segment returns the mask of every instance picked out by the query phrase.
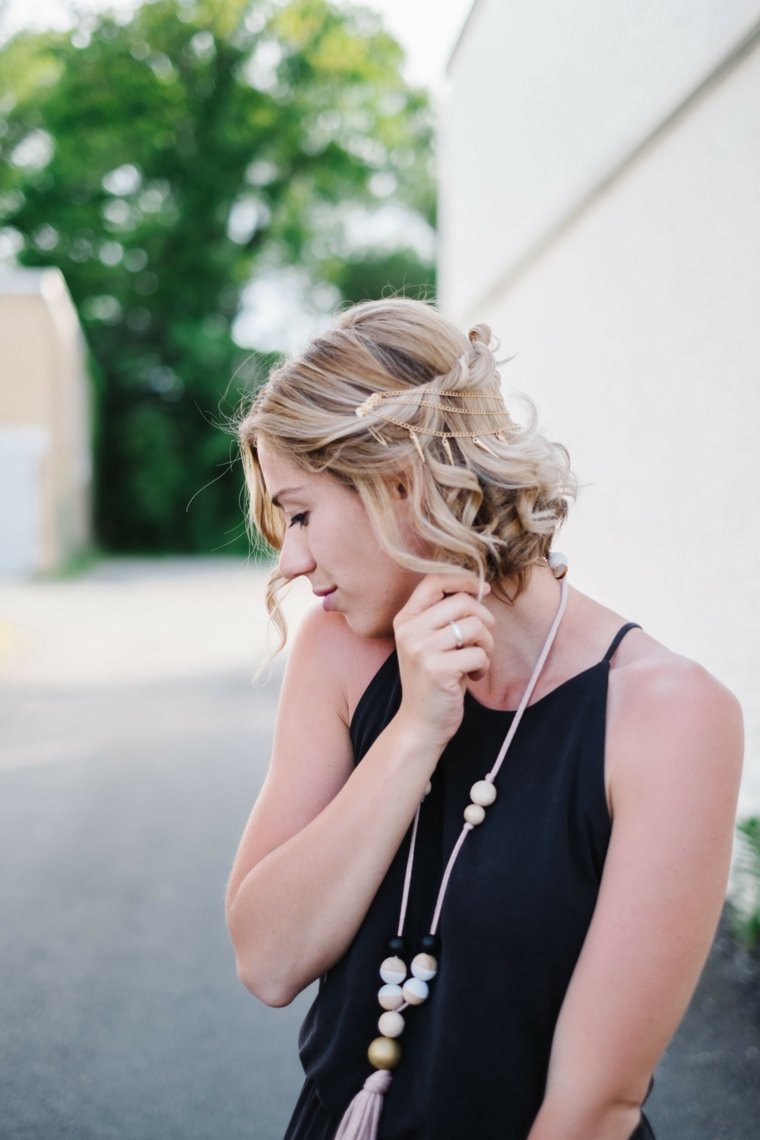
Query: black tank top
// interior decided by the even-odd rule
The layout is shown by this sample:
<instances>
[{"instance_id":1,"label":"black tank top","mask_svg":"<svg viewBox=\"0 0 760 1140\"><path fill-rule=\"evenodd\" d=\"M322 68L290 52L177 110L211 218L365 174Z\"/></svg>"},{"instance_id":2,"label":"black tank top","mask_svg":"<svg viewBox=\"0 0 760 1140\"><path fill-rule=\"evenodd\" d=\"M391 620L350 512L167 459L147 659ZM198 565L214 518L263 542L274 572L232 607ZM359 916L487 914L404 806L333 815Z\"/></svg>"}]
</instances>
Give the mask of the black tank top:
<instances>
[{"instance_id":1,"label":"black tank top","mask_svg":"<svg viewBox=\"0 0 760 1140\"><path fill-rule=\"evenodd\" d=\"M463 1140L525 1140L542 1101L555 1023L593 914L611 831L604 781L605 716L610 658L632 623L621 629L603 659L528 706L497 780L498 796L483 825L469 835L456 862L441 915L439 972L424 1005L406 1010L401 1060L386 1096L379 1140ZM379 966L396 931L409 838L407 834L348 952L325 976L301 1030L300 1053L308 1080L287 1134L288 1140L332 1137L345 1108L371 1071L366 1047L377 1034ZM422 811L405 933L413 956L430 923L443 868L460 831L471 785L489 770L515 713L482 707L468 692L462 726L443 752ZM394 652L377 672L360 699L350 729L357 764L397 711L401 694L397 657ZM636 1137L652 1136L645 1121Z\"/></svg>"}]
</instances>

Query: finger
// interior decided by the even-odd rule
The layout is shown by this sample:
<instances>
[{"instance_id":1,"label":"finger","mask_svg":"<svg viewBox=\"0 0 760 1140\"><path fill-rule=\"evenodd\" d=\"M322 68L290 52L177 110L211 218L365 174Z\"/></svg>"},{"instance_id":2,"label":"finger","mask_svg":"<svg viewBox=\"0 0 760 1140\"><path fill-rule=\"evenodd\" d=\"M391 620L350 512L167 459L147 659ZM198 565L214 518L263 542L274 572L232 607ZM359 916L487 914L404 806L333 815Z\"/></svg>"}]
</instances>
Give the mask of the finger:
<instances>
[{"instance_id":1,"label":"finger","mask_svg":"<svg viewBox=\"0 0 760 1140\"><path fill-rule=\"evenodd\" d=\"M474 679L485 674L490 666L490 656L481 646L466 646L460 650L456 651L451 656L457 670L462 677L467 676L471 678L474 674Z\"/></svg>"},{"instance_id":2,"label":"finger","mask_svg":"<svg viewBox=\"0 0 760 1140\"><path fill-rule=\"evenodd\" d=\"M423 612L431 606L449 596L463 593L477 599L481 592L481 582L477 576L468 571L459 571L450 573L426 575L413 591L401 612L411 615ZM489 583L483 583L483 589L486 594L490 591Z\"/></svg>"},{"instance_id":3,"label":"finger","mask_svg":"<svg viewBox=\"0 0 760 1140\"><path fill-rule=\"evenodd\" d=\"M495 617L487 607L470 594L460 593L446 597L429 608L427 612L434 626L441 626L451 621L459 621L473 617L480 619L485 625L492 626L495 622Z\"/></svg>"},{"instance_id":4,"label":"finger","mask_svg":"<svg viewBox=\"0 0 760 1140\"><path fill-rule=\"evenodd\" d=\"M405 606L396 616L394 627L396 635L415 632L421 635L447 627L451 621L461 621L468 618L475 618L481 621L483 625L490 628L495 625L495 617L483 603L478 602L473 595L460 592L446 597L433 603L426 608L416 613L410 612Z\"/></svg>"},{"instance_id":5,"label":"finger","mask_svg":"<svg viewBox=\"0 0 760 1140\"><path fill-rule=\"evenodd\" d=\"M448 622L437 631L435 645L442 650L461 650L463 646L478 645L485 649L488 654L493 652L494 640L490 631L478 617L463 617L458 620L454 619Z\"/></svg>"}]
</instances>

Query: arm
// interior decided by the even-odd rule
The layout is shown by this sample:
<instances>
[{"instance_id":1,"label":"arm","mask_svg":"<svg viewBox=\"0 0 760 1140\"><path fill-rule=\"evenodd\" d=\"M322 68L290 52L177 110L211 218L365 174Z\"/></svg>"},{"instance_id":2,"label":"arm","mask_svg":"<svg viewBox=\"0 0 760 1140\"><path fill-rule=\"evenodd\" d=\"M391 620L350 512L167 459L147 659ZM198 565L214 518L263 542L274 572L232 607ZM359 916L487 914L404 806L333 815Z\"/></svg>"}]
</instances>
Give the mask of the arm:
<instances>
[{"instance_id":1,"label":"arm","mask_svg":"<svg viewBox=\"0 0 760 1140\"><path fill-rule=\"evenodd\" d=\"M722 906L730 860L742 751L742 725L738 704L729 693L697 666L679 663L673 666L611 672L607 750L607 769L613 820L612 836L595 913L557 1023L544 1102L528 1140L627 1140L637 1125L650 1076L687 1007L707 955Z\"/></svg>"},{"instance_id":2,"label":"arm","mask_svg":"<svg viewBox=\"0 0 760 1140\"><path fill-rule=\"evenodd\" d=\"M281 696L271 767L240 844L228 888L227 914L241 980L257 996L272 1006L287 1004L306 985L336 962L349 946L408 827L443 748L461 720L466 672L486 667L490 614L465 591L444 598L444 589L476 590L477 582L469 574L462 580L429 575L417 588L395 622L403 691L402 707L355 769L347 725L346 678L357 640L340 616L313 612L303 624L292 651ZM447 620L476 614L480 643L452 653Z\"/></svg>"}]
</instances>

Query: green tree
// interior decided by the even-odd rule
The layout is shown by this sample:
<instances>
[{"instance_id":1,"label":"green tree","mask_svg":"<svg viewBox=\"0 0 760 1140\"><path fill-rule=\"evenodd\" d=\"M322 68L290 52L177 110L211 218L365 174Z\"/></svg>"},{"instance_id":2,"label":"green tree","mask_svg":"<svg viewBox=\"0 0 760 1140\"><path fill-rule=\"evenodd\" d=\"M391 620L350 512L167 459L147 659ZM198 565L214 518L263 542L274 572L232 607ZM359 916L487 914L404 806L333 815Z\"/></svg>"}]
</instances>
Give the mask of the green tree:
<instances>
[{"instance_id":1,"label":"green tree","mask_svg":"<svg viewBox=\"0 0 760 1140\"><path fill-rule=\"evenodd\" d=\"M242 392L268 361L262 354L243 353L231 336L243 288L252 278L294 265L316 289L331 285L337 298L357 299L387 286L410 289L431 284L431 269L403 247L358 249L369 220L381 212L403 231L405 216L433 222L434 200L430 167L430 111L425 93L407 86L401 76L402 50L366 9L336 9L326 0L151 0L126 21L109 14L82 19L74 33L22 33L0 48L0 227L24 266L60 266L77 305L99 370L96 523L101 540L110 550L205 550L242 545L237 474L223 478L234 450L228 435L213 426L234 410Z\"/></svg>"}]
</instances>

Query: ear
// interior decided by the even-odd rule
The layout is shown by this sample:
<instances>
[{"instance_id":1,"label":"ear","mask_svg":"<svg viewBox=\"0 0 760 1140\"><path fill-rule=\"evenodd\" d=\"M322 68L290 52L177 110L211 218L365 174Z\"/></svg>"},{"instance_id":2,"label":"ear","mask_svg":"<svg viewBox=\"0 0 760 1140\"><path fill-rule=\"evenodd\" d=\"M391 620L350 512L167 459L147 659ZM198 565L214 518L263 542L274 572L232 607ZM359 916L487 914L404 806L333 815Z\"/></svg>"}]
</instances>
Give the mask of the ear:
<instances>
[{"instance_id":1,"label":"ear","mask_svg":"<svg viewBox=\"0 0 760 1140\"><path fill-rule=\"evenodd\" d=\"M408 495L408 491L400 475L396 474L387 478L386 485L391 498L397 501L402 501L407 499Z\"/></svg>"}]
</instances>

